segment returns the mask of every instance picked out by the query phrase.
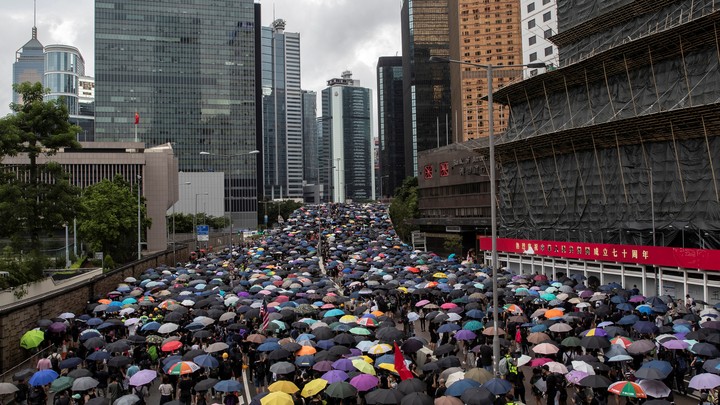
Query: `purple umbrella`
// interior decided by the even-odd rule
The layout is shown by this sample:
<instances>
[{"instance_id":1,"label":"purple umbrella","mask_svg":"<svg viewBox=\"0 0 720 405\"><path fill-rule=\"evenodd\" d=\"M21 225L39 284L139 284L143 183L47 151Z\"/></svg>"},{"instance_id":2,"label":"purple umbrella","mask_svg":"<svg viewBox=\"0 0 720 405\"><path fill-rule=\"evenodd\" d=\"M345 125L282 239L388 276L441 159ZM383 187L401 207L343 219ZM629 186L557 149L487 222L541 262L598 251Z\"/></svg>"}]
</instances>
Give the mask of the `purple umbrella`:
<instances>
[{"instance_id":1,"label":"purple umbrella","mask_svg":"<svg viewBox=\"0 0 720 405\"><path fill-rule=\"evenodd\" d=\"M472 340L476 338L477 336L475 333L469 330L462 329L462 330L457 331L454 336L456 340Z\"/></svg>"},{"instance_id":2,"label":"purple umbrella","mask_svg":"<svg viewBox=\"0 0 720 405\"><path fill-rule=\"evenodd\" d=\"M368 391L376 387L379 382L378 378L372 375L366 374L360 374L351 379L350 384L355 387L359 391Z\"/></svg>"},{"instance_id":3,"label":"purple umbrella","mask_svg":"<svg viewBox=\"0 0 720 405\"><path fill-rule=\"evenodd\" d=\"M670 350L681 350L685 349L689 347L688 343L682 340L675 339L671 339L662 343L662 346Z\"/></svg>"},{"instance_id":4,"label":"purple umbrella","mask_svg":"<svg viewBox=\"0 0 720 405\"><path fill-rule=\"evenodd\" d=\"M355 368L352 363L353 362L349 359L340 359L332 363L332 367L337 370L347 371L351 371L355 370Z\"/></svg>"},{"instance_id":5,"label":"purple umbrella","mask_svg":"<svg viewBox=\"0 0 720 405\"><path fill-rule=\"evenodd\" d=\"M347 380L349 376L348 375L345 371L339 370L331 370L322 375L321 378L325 380L329 383L333 383Z\"/></svg>"},{"instance_id":6,"label":"purple umbrella","mask_svg":"<svg viewBox=\"0 0 720 405\"><path fill-rule=\"evenodd\" d=\"M331 370L332 368L333 363L331 361L325 360L317 363L312 366L313 370L321 372L326 372Z\"/></svg>"},{"instance_id":7,"label":"purple umbrella","mask_svg":"<svg viewBox=\"0 0 720 405\"><path fill-rule=\"evenodd\" d=\"M713 389L720 385L720 376L714 374L708 373L702 373L694 376L689 382L688 387L698 390L707 389Z\"/></svg>"},{"instance_id":8,"label":"purple umbrella","mask_svg":"<svg viewBox=\"0 0 720 405\"><path fill-rule=\"evenodd\" d=\"M67 325L63 322L55 322L51 324L47 328L49 332L57 333L61 333L66 331L67 327Z\"/></svg>"},{"instance_id":9,"label":"purple umbrella","mask_svg":"<svg viewBox=\"0 0 720 405\"><path fill-rule=\"evenodd\" d=\"M134 386L140 386L151 383L157 376L157 372L154 370L149 370L145 369L139 371L132 376L129 381L129 385Z\"/></svg>"}]
</instances>

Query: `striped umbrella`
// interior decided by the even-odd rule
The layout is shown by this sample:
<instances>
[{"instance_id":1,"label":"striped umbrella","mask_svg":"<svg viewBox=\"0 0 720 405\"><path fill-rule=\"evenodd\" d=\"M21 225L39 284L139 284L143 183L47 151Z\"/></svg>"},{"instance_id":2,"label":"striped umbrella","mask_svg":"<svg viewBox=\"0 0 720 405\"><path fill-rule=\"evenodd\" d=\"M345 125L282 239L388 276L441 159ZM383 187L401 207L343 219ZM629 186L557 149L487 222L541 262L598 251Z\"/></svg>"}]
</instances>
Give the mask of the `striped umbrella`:
<instances>
[{"instance_id":1,"label":"striped umbrella","mask_svg":"<svg viewBox=\"0 0 720 405\"><path fill-rule=\"evenodd\" d=\"M608 388L608 392L621 396L631 397L636 398L648 398L642 387L636 383L628 381L620 381L610 385Z\"/></svg>"},{"instance_id":2,"label":"striped umbrella","mask_svg":"<svg viewBox=\"0 0 720 405\"><path fill-rule=\"evenodd\" d=\"M189 361L180 361L171 366L167 371L167 374L172 375L179 375L190 374L196 371L200 368L196 363Z\"/></svg>"}]
</instances>

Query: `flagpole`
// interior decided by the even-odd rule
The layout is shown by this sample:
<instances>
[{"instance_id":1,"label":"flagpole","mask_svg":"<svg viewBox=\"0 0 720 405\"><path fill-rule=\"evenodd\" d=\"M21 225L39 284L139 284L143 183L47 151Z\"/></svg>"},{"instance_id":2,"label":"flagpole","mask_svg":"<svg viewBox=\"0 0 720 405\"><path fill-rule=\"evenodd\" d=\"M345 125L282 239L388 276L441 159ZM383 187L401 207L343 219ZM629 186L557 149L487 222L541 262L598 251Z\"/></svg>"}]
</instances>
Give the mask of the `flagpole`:
<instances>
[{"instance_id":1,"label":"flagpole","mask_svg":"<svg viewBox=\"0 0 720 405\"><path fill-rule=\"evenodd\" d=\"M134 127L135 133L134 132L135 138L135 142L138 142L138 136L137 132L138 122L138 114L136 111L135 118L135 123Z\"/></svg>"}]
</instances>

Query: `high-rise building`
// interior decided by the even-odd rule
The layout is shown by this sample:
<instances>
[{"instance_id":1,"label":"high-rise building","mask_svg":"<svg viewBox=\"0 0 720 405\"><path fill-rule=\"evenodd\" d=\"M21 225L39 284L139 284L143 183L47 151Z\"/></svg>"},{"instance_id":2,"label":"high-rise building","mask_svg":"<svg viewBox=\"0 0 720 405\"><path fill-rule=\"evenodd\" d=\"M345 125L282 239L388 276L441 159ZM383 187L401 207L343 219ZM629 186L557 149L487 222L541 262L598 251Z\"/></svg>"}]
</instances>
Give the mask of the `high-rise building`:
<instances>
[{"instance_id":1,"label":"high-rise building","mask_svg":"<svg viewBox=\"0 0 720 405\"><path fill-rule=\"evenodd\" d=\"M558 66L559 57L557 46L548 39L558 33L557 6L557 0L522 0L520 5L522 17L521 16L523 64L544 62L549 68ZM524 69L524 77L530 77L542 72L538 68Z\"/></svg>"},{"instance_id":2,"label":"high-rise building","mask_svg":"<svg viewBox=\"0 0 720 405\"><path fill-rule=\"evenodd\" d=\"M322 177L330 177L332 183L329 188L333 202L360 201L375 200L375 191L374 162L371 112L372 108L371 89L360 87L359 81L352 80L352 72L344 71L341 78L330 79L327 83L328 87L322 90L322 134L319 161Z\"/></svg>"},{"instance_id":3,"label":"high-rise building","mask_svg":"<svg viewBox=\"0 0 720 405\"><path fill-rule=\"evenodd\" d=\"M417 152L445 145L453 141L453 125L450 107L450 70L447 64L429 62L430 57L449 57L448 1L436 0L405 0L401 9L402 31L402 42L404 93L405 139L405 168L408 176L416 176L418 172Z\"/></svg>"},{"instance_id":4,"label":"high-rise building","mask_svg":"<svg viewBox=\"0 0 720 405\"><path fill-rule=\"evenodd\" d=\"M29 82L34 83L38 82L42 83L43 81L45 60L44 47L37 38L37 28L33 25L31 39L16 52L16 59L13 65L13 84L19 84L25 82ZM20 94L13 92L13 103L21 103L22 101Z\"/></svg>"},{"instance_id":5,"label":"high-rise building","mask_svg":"<svg viewBox=\"0 0 720 405\"><path fill-rule=\"evenodd\" d=\"M229 0L195 1L166 0L151 2L143 0L105 0L95 4L96 106L95 140L117 141L137 138L151 146L172 142L179 159L179 170L188 172L219 171L224 173L225 213L230 215L234 225L243 228L255 228L257 224L257 154L249 153L258 149L257 133L256 58L259 24L259 11L252 0Z\"/></svg>"},{"instance_id":6,"label":"high-rise building","mask_svg":"<svg viewBox=\"0 0 720 405\"><path fill-rule=\"evenodd\" d=\"M450 27L450 59L485 65L518 65L523 63L523 46L521 32L521 20L520 3L516 0L498 0L489 4L474 0L457 0L449 3ZM457 63L449 64L452 87L452 117L457 129L458 141L487 137L488 121L487 102L482 100L488 93L487 73L485 69ZM522 70L494 69L492 89L496 90L522 77ZM503 105L497 102L494 106L494 128L496 132L506 128L509 117L509 110ZM533 0L538 3L544 0Z\"/></svg>"},{"instance_id":7,"label":"high-rise building","mask_svg":"<svg viewBox=\"0 0 720 405\"><path fill-rule=\"evenodd\" d=\"M53 44L45 47L45 60L43 84L45 88L49 89L49 93L45 97L46 100L51 100L62 99L67 107L69 115L79 115L79 78L85 75L85 64L84 59L78 49L74 47L65 45Z\"/></svg>"},{"instance_id":8,"label":"high-rise building","mask_svg":"<svg viewBox=\"0 0 720 405\"><path fill-rule=\"evenodd\" d=\"M379 193L382 198L392 196L395 189L400 186L406 176L404 131L403 98L403 74L402 57L398 56L379 57L377 68L378 127L379 143L379 169L377 175L379 186Z\"/></svg>"},{"instance_id":9,"label":"high-rise building","mask_svg":"<svg viewBox=\"0 0 720 405\"><path fill-rule=\"evenodd\" d=\"M310 184L317 184L319 180L318 139L317 128L317 92L302 90L302 94L303 140L303 175L305 183Z\"/></svg>"},{"instance_id":10,"label":"high-rise building","mask_svg":"<svg viewBox=\"0 0 720 405\"><path fill-rule=\"evenodd\" d=\"M279 19L273 22L271 27L262 27L262 54L263 138L265 197L274 199L279 198L303 198L303 138L302 93L300 81L300 34L285 32L286 21Z\"/></svg>"}]
</instances>

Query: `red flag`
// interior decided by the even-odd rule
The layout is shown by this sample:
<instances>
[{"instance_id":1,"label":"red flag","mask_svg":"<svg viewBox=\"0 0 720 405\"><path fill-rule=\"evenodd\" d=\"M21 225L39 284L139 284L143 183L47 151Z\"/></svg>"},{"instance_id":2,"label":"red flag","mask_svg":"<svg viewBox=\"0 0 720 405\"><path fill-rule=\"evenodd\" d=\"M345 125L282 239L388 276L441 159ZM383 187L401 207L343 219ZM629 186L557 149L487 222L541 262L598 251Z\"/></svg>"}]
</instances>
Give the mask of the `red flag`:
<instances>
[{"instance_id":1,"label":"red flag","mask_svg":"<svg viewBox=\"0 0 720 405\"><path fill-rule=\"evenodd\" d=\"M140 120L140 117L138 113L136 111L135 116L135 125L138 125Z\"/></svg>"},{"instance_id":2,"label":"red flag","mask_svg":"<svg viewBox=\"0 0 720 405\"><path fill-rule=\"evenodd\" d=\"M394 343L394 364L395 368L399 375L402 381L413 378L412 373L408 369L405 364L404 357L399 348L396 341Z\"/></svg>"}]
</instances>

